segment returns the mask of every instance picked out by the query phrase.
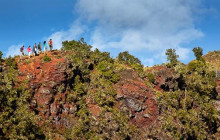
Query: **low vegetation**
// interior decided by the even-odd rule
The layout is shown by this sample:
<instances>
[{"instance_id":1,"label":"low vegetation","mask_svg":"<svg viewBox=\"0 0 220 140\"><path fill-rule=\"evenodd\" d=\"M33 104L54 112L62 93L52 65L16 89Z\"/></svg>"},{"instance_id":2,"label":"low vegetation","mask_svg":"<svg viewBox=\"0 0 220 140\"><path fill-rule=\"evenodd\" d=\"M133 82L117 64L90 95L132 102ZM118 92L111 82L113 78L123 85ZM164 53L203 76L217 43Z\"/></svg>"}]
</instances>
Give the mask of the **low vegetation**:
<instances>
[{"instance_id":1,"label":"low vegetation","mask_svg":"<svg viewBox=\"0 0 220 140\"><path fill-rule=\"evenodd\" d=\"M45 55L44 54L43 61L46 63L51 61L51 58L49 56Z\"/></svg>"},{"instance_id":2,"label":"low vegetation","mask_svg":"<svg viewBox=\"0 0 220 140\"><path fill-rule=\"evenodd\" d=\"M177 65L171 65L175 70L175 67L185 67L180 70L176 69L175 73L178 75L182 75L181 83L180 88L174 91L166 92L163 93L157 92L157 99L159 104L160 110L163 115L162 124L162 128L165 133L175 139L215 139L214 133L215 134L219 125L219 118L218 120L219 113L213 105L217 94L215 90L216 85L215 80L215 73L209 70L207 65L204 59L202 59L202 48L194 48L193 50L197 59L188 64L188 67L181 64ZM169 62L172 63L173 61Z\"/></svg>"},{"instance_id":3,"label":"low vegetation","mask_svg":"<svg viewBox=\"0 0 220 140\"><path fill-rule=\"evenodd\" d=\"M216 90L215 72L210 67L203 57L202 48L198 47L193 49L196 59L192 61L187 65L180 63L175 49L168 49L166 52L168 63L165 67L173 72L173 77L178 77L176 81L177 87L171 90L154 89L157 83L158 78L157 74L152 71L144 70L140 60L127 52L120 53L116 59L111 58L109 52L102 52L97 49L91 50L92 46L88 45L83 38L78 41L64 41L62 49L67 54L66 59L69 65L70 72L68 80L67 88L61 84L58 89L60 93L65 89L68 103L76 105L76 110L74 116L76 121L72 127L65 128L62 134L65 139L137 139L139 133L138 128L133 125L130 121L131 117L116 107L118 102L117 97L117 93L113 86L121 80L120 73L127 69L137 73L145 83L150 84L149 88L154 92L157 102L159 110L160 120L152 133L146 131L145 138L162 139L160 133L164 134L167 139L214 139L220 125L219 118L219 113L213 105L216 100L217 93ZM37 124L39 117L36 112L30 109L30 97L32 96L25 82L19 83L17 78L18 73L17 64L13 57L2 59L2 54L0 51L0 65L5 67L4 72L0 72L0 139L49 139L51 133L62 133L58 130L50 130L49 128L41 127ZM89 104L97 107L96 113L100 116L95 118L93 113L89 108ZM52 61L50 57L46 55L42 58L45 63Z\"/></svg>"},{"instance_id":4,"label":"low vegetation","mask_svg":"<svg viewBox=\"0 0 220 140\"><path fill-rule=\"evenodd\" d=\"M127 137L131 136L133 131L128 122L128 118L121 112L117 109L113 108L116 102L116 93L113 88L113 84L118 82L119 78L119 75L115 73L116 66L113 59L111 58L109 53L105 52L101 52L97 49L90 51L91 47L85 43L83 39L77 41L69 41L63 42L63 49L70 52L68 56L69 61L73 62L73 74L74 84L69 87L68 101L76 103L79 109L76 116L80 118L77 125L69 130L66 136L67 139L105 139L124 139ZM100 118L95 120L94 119L89 111L86 103L86 99L91 99L93 104L100 108ZM104 116L108 113L114 116L111 120L107 120ZM110 131L110 127L109 123L119 126ZM88 60L92 61L93 66L86 65Z\"/></svg>"},{"instance_id":5,"label":"low vegetation","mask_svg":"<svg viewBox=\"0 0 220 140\"><path fill-rule=\"evenodd\" d=\"M4 72L5 73L0 73L0 139L44 139L45 137L42 130L41 130L36 122L37 117L34 112L32 112L29 108L29 103L28 101L31 95L28 89L24 83L22 83L18 86L14 85L16 84L16 77L18 72L16 68L16 63L13 58L9 57L5 61L7 68Z\"/></svg>"}]
</instances>

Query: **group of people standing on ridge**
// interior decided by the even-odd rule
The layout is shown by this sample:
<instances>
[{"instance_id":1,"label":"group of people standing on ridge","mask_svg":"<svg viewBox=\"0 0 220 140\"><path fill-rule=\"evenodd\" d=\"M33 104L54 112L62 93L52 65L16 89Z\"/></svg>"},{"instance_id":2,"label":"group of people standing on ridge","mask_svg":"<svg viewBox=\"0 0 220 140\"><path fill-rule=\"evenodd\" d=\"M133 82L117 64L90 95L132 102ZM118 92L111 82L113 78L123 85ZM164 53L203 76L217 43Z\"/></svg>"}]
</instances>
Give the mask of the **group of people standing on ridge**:
<instances>
[{"instance_id":1,"label":"group of people standing on ridge","mask_svg":"<svg viewBox=\"0 0 220 140\"><path fill-rule=\"evenodd\" d=\"M32 49L31 50L31 46L30 46L27 48L27 52L30 59L31 56L31 51L33 55L36 56L37 54L41 54L42 53L42 49L41 42L38 43L40 44L36 45L36 42L34 45ZM48 43L49 47L50 47L50 51L54 50L53 49L53 42L51 38ZM47 44L45 40L43 43L43 47L44 55L46 53L47 49ZM21 56L24 56L24 45L20 48Z\"/></svg>"}]
</instances>

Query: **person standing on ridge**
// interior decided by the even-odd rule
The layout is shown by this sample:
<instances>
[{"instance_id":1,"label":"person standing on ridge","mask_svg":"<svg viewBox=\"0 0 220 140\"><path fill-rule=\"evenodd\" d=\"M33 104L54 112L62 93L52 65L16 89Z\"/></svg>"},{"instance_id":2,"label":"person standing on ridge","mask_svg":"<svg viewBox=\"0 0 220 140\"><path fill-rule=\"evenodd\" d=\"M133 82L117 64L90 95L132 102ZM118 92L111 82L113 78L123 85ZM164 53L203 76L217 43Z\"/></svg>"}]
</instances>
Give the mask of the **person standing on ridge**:
<instances>
[{"instance_id":1,"label":"person standing on ridge","mask_svg":"<svg viewBox=\"0 0 220 140\"><path fill-rule=\"evenodd\" d=\"M53 43L51 38L48 43L50 48L50 51L52 51L53 47Z\"/></svg>"},{"instance_id":2,"label":"person standing on ridge","mask_svg":"<svg viewBox=\"0 0 220 140\"><path fill-rule=\"evenodd\" d=\"M30 45L27 49L27 51L30 59L31 55L31 48Z\"/></svg>"},{"instance_id":3,"label":"person standing on ridge","mask_svg":"<svg viewBox=\"0 0 220 140\"><path fill-rule=\"evenodd\" d=\"M35 57L37 54L37 44L35 42L34 46L35 50Z\"/></svg>"},{"instance_id":4,"label":"person standing on ridge","mask_svg":"<svg viewBox=\"0 0 220 140\"><path fill-rule=\"evenodd\" d=\"M44 55L46 53L47 49L46 41L45 40L43 44L44 50Z\"/></svg>"},{"instance_id":5,"label":"person standing on ridge","mask_svg":"<svg viewBox=\"0 0 220 140\"><path fill-rule=\"evenodd\" d=\"M39 41L38 48L38 52L40 55L42 50L41 47L41 43Z\"/></svg>"},{"instance_id":6,"label":"person standing on ridge","mask_svg":"<svg viewBox=\"0 0 220 140\"><path fill-rule=\"evenodd\" d=\"M33 51L32 49L33 53L33 55L36 56L37 54L37 49L36 42L33 47Z\"/></svg>"},{"instance_id":7,"label":"person standing on ridge","mask_svg":"<svg viewBox=\"0 0 220 140\"><path fill-rule=\"evenodd\" d=\"M24 45L20 48L21 56L23 56L24 55L24 51L23 53L24 49Z\"/></svg>"}]
</instances>

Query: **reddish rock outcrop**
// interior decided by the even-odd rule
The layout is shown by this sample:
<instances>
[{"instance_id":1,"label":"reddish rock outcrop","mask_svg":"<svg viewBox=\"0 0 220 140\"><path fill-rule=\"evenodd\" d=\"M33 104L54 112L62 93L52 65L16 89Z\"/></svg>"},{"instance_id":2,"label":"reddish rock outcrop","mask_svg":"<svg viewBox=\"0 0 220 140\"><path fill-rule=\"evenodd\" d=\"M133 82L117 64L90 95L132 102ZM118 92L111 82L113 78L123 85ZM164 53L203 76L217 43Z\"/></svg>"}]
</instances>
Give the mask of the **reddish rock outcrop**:
<instances>
[{"instance_id":1,"label":"reddish rock outcrop","mask_svg":"<svg viewBox=\"0 0 220 140\"><path fill-rule=\"evenodd\" d=\"M28 80L28 86L30 89L32 95L30 103L31 108L46 121L48 120L52 121L52 126L60 128L64 127L66 128L70 128L73 122L69 119L71 114L74 118L74 115L77 111L77 107L74 103L70 104L66 101L67 97L66 86L72 84L71 77L71 62L67 62L67 60L63 57L59 57L61 52L57 51L52 52L48 52L48 56L52 58L50 62L43 62L43 53L39 56L34 57L30 59L24 58L22 62L18 63L19 75L19 79L21 83L25 80ZM114 87L117 93L117 102L115 107L128 114L130 118L130 122L140 128L145 127L149 127L156 122L158 115L158 110L157 105L152 89L145 85L145 82L138 76L136 72L131 69L129 69L120 73L120 80ZM97 105L89 103L88 99L87 108L95 118L98 118L101 112L100 107ZM108 119L111 114L105 113L106 116ZM88 63L88 68L93 64ZM117 130L117 126L111 126ZM44 124L41 121L40 124Z\"/></svg>"},{"instance_id":2,"label":"reddish rock outcrop","mask_svg":"<svg viewBox=\"0 0 220 140\"><path fill-rule=\"evenodd\" d=\"M67 61L66 61L64 57L59 57L60 53L61 52L55 51L53 52L48 52L47 55L53 59L49 62L45 63L44 61L43 63L43 54L34 57L30 59L26 58L20 63L18 63L19 74L19 78L18 79L22 81L27 80L28 80L28 85L32 94L32 98L30 104L32 109L38 114L46 120L50 118L52 118L53 121L55 125L60 126L64 126L69 122L63 121L62 116L64 116L72 112L70 110L71 106L66 102L66 95L65 90L66 84L68 84L69 65Z\"/></svg>"},{"instance_id":3,"label":"reddish rock outcrop","mask_svg":"<svg viewBox=\"0 0 220 140\"><path fill-rule=\"evenodd\" d=\"M168 68L164 66L155 66L157 67L153 67L150 71L150 72L154 71L154 76L155 74L153 85L154 85L156 90L161 91L173 91L178 89L179 88L184 88L181 86L184 86L184 82L183 84L181 80L182 77L179 75L175 74L173 69Z\"/></svg>"},{"instance_id":4,"label":"reddish rock outcrop","mask_svg":"<svg viewBox=\"0 0 220 140\"><path fill-rule=\"evenodd\" d=\"M121 78L120 82L115 85L115 88L117 92L117 96L118 102L119 100L118 107L124 112L129 112L129 115L131 119L131 122L139 127L148 127L156 121L158 114L158 110L155 98L154 99L153 91L145 85L143 80L132 70L128 70L123 72L123 74L121 74Z\"/></svg>"}]
</instances>

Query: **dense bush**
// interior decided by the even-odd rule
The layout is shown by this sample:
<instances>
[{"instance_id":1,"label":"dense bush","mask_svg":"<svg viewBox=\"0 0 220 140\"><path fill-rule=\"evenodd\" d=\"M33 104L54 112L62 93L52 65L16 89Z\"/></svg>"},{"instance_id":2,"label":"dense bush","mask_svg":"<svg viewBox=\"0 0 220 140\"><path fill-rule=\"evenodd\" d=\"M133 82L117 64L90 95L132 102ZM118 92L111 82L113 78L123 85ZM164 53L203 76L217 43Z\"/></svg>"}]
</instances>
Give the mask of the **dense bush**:
<instances>
[{"instance_id":1,"label":"dense bush","mask_svg":"<svg viewBox=\"0 0 220 140\"><path fill-rule=\"evenodd\" d=\"M144 74L143 66L138 58L131 55L127 52L120 53L116 60L110 57L110 53L106 52L101 52L97 49L91 52L91 46L86 44L82 38L78 41L67 41L63 42L63 49L67 54L66 58L69 63L69 69L67 87L60 86L59 91L62 92L65 88L67 95L67 102L77 107L72 119L75 119L73 126L65 129L64 135L66 139L131 139L134 135L136 131L135 127L130 124L128 115L117 108L116 92L114 86L120 79L119 73L128 68L133 68L140 75ZM178 62L176 53L174 49L168 49L166 54L170 63L170 68L174 75L173 77L177 77L176 81L179 88L169 92L155 91L161 119L156 126L155 130L164 134L171 139L214 139L214 135L217 131L220 124L218 117L220 113L212 106L217 94L215 89L216 85L215 80L215 73L209 69L209 65L202 58L202 49L197 47L194 51L197 59L191 62L186 66ZM20 83L17 87L17 65L14 58L9 57L4 61L7 68L4 72L0 73L0 139L46 139L43 128L40 128L36 122L37 118L33 111L30 110L29 101L31 95L24 83ZM145 75L149 81L145 82L152 88L157 77L154 73L146 73ZM93 105L98 108L96 113L99 113L99 117L96 117L90 112L89 105ZM45 55L43 61L48 62L52 59ZM150 136L156 139L157 134L151 134ZM60 132L57 129L55 133ZM1 59L1 51L0 54Z\"/></svg>"},{"instance_id":2,"label":"dense bush","mask_svg":"<svg viewBox=\"0 0 220 140\"><path fill-rule=\"evenodd\" d=\"M122 62L130 66L134 66L136 69L136 65L139 70L138 66L139 68L139 66L143 67L140 60L127 52L126 50L125 52L119 53L118 57L117 58L118 61L121 62Z\"/></svg>"},{"instance_id":3,"label":"dense bush","mask_svg":"<svg viewBox=\"0 0 220 140\"><path fill-rule=\"evenodd\" d=\"M43 61L46 63L51 61L51 58L49 56L45 55L44 54Z\"/></svg>"},{"instance_id":4,"label":"dense bush","mask_svg":"<svg viewBox=\"0 0 220 140\"><path fill-rule=\"evenodd\" d=\"M73 55L77 55L78 57L85 58L89 58L90 56L91 50L89 50L93 47L89 45L87 45L86 41L85 43L83 38L82 38L78 41L73 40L71 41L65 41L62 43L63 47L61 48L67 51L71 51L75 54Z\"/></svg>"},{"instance_id":5,"label":"dense bush","mask_svg":"<svg viewBox=\"0 0 220 140\"><path fill-rule=\"evenodd\" d=\"M152 73L147 73L147 75L146 75L150 83L154 83L155 79L154 78L154 74Z\"/></svg>"},{"instance_id":6,"label":"dense bush","mask_svg":"<svg viewBox=\"0 0 220 140\"><path fill-rule=\"evenodd\" d=\"M118 60L125 63L129 65L136 64L141 64L141 61L137 58L132 55L130 55L126 50L125 52L119 53L118 57L117 58Z\"/></svg>"},{"instance_id":7,"label":"dense bush","mask_svg":"<svg viewBox=\"0 0 220 140\"><path fill-rule=\"evenodd\" d=\"M106 61L102 61L97 65L97 69L100 70L101 73L103 77L110 80L111 82L116 83L119 79L119 75L115 74L113 70L115 69L113 69L114 65L113 64Z\"/></svg>"},{"instance_id":8,"label":"dense bush","mask_svg":"<svg viewBox=\"0 0 220 140\"><path fill-rule=\"evenodd\" d=\"M108 52L101 52L96 48L91 54L90 60L91 59L92 60L95 65L96 65L100 62L105 61L111 63L115 62L114 61L110 56L110 53Z\"/></svg>"},{"instance_id":9,"label":"dense bush","mask_svg":"<svg viewBox=\"0 0 220 140\"><path fill-rule=\"evenodd\" d=\"M17 66L16 61L15 63L15 59L10 56L9 57L5 59L5 64L10 67L16 68Z\"/></svg>"},{"instance_id":10,"label":"dense bush","mask_svg":"<svg viewBox=\"0 0 220 140\"><path fill-rule=\"evenodd\" d=\"M72 72L73 70L71 81L72 79L72 85L69 85L69 93L67 97L68 101L76 104L78 109L76 115L80 119L75 126L66 131L66 138L71 139L113 139L123 139L131 135L133 131L128 122L128 118L122 113L117 109L114 108L116 100L115 98L116 94L113 87L113 83L117 83L119 79L119 75L115 72L119 65L115 65L114 61L107 52L101 52L97 49L91 52L91 46L87 45L82 39L78 41L67 41L63 42L63 49L67 51L69 55L68 55L67 59L72 62L73 65L71 66ZM101 117L95 120L88 108L86 100L92 102L93 105L97 105L101 111ZM108 113L114 116L111 120L106 120L105 114ZM110 131L109 129L112 127L110 124L120 126Z\"/></svg>"},{"instance_id":11,"label":"dense bush","mask_svg":"<svg viewBox=\"0 0 220 140\"><path fill-rule=\"evenodd\" d=\"M131 67L138 72L139 76L143 78L146 76L143 68L143 65L142 65L140 60L127 52L126 50L125 52L119 53L119 54L116 60L117 60L117 62L124 64L125 64Z\"/></svg>"},{"instance_id":12,"label":"dense bush","mask_svg":"<svg viewBox=\"0 0 220 140\"><path fill-rule=\"evenodd\" d=\"M209 70L208 66L203 59L198 59L190 62L186 69L175 69L175 72L177 75L182 74L182 79L179 84L185 83L184 88L176 90L171 92L167 92L163 93L157 92L156 96L158 101L161 114L163 114L162 127L166 134L171 137L175 139L213 139L219 125L219 121L218 117L219 113L213 105L214 100L215 102L216 95L215 86L216 88L215 79L215 75L213 71Z\"/></svg>"},{"instance_id":13,"label":"dense bush","mask_svg":"<svg viewBox=\"0 0 220 140\"><path fill-rule=\"evenodd\" d=\"M17 81L16 78L18 72L15 68L15 63L14 59L10 58L8 58L7 60L6 58L6 63L9 67L4 72L4 76L2 72L1 74L0 72L0 139L34 139L45 139L45 137L42 130L40 129L36 123L36 117L34 113L35 112L30 111L29 104L28 99L29 101L30 95L30 94L24 83L20 83L19 87L15 86Z\"/></svg>"}]
</instances>

